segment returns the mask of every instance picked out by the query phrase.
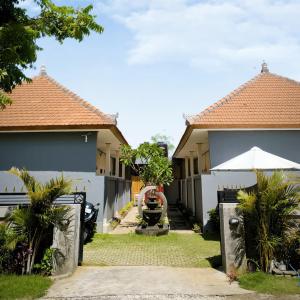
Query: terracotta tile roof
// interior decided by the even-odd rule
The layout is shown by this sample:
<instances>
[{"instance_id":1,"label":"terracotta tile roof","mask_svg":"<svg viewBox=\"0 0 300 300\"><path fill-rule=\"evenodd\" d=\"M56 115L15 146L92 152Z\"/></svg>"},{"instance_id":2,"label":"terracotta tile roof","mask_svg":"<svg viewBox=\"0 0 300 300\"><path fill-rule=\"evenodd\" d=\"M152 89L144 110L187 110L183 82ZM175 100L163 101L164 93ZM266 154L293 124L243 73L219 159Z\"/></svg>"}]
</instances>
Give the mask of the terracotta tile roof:
<instances>
[{"instance_id":1,"label":"terracotta tile roof","mask_svg":"<svg viewBox=\"0 0 300 300\"><path fill-rule=\"evenodd\" d=\"M13 104L2 111L0 109L0 131L8 130L63 129L95 129L109 127L117 125L114 118L105 114L58 83L53 79L44 73L33 78L31 83L24 83L20 86L17 86L8 96L12 99Z\"/></svg>"},{"instance_id":2,"label":"terracotta tile roof","mask_svg":"<svg viewBox=\"0 0 300 300\"><path fill-rule=\"evenodd\" d=\"M197 115L187 118L187 125L198 128L300 128L300 83L284 77L264 71L226 96Z\"/></svg>"}]
</instances>

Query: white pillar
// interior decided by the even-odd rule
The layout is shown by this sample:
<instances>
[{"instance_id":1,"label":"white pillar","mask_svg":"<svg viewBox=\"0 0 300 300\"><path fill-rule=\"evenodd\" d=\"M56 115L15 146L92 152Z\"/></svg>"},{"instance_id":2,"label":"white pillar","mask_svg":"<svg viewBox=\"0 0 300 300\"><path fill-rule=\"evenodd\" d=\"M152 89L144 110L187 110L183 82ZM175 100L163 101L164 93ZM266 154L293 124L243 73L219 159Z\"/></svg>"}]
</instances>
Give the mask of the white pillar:
<instances>
[{"instance_id":1,"label":"white pillar","mask_svg":"<svg viewBox=\"0 0 300 300\"><path fill-rule=\"evenodd\" d=\"M191 177L194 176L194 159L193 155L194 151L190 151L190 169Z\"/></svg>"},{"instance_id":2,"label":"white pillar","mask_svg":"<svg viewBox=\"0 0 300 300\"><path fill-rule=\"evenodd\" d=\"M119 177L119 159L120 157L119 150L116 150L116 161L115 172L115 176L118 177Z\"/></svg>"},{"instance_id":3,"label":"white pillar","mask_svg":"<svg viewBox=\"0 0 300 300\"><path fill-rule=\"evenodd\" d=\"M185 186L185 206L187 209L188 205L188 190L187 179L189 176L189 172L188 157L185 157L185 178L184 182Z\"/></svg>"},{"instance_id":4,"label":"white pillar","mask_svg":"<svg viewBox=\"0 0 300 300\"><path fill-rule=\"evenodd\" d=\"M188 161L188 157L185 157L185 178L187 179L189 176L189 170Z\"/></svg>"},{"instance_id":5,"label":"white pillar","mask_svg":"<svg viewBox=\"0 0 300 300\"><path fill-rule=\"evenodd\" d=\"M105 174L106 176L110 176L111 166L111 145L110 143L106 143L106 159Z\"/></svg>"},{"instance_id":6,"label":"white pillar","mask_svg":"<svg viewBox=\"0 0 300 300\"><path fill-rule=\"evenodd\" d=\"M197 149L198 165L198 174L201 174L202 172L203 167L202 158L202 143L197 143Z\"/></svg>"},{"instance_id":7,"label":"white pillar","mask_svg":"<svg viewBox=\"0 0 300 300\"><path fill-rule=\"evenodd\" d=\"M193 216L195 216L195 196L194 179L194 151L190 151L190 163L191 177L192 193L191 192L192 200L192 206Z\"/></svg>"},{"instance_id":8,"label":"white pillar","mask_svg":"<svg viewBox=\"0 0 300 300\"><path fill-rule=\"evenodd\" d=\"M122 172L121 176L124 180L125 178L125 165L126 164L122 163Z\"/></svg>"}]
</instances>

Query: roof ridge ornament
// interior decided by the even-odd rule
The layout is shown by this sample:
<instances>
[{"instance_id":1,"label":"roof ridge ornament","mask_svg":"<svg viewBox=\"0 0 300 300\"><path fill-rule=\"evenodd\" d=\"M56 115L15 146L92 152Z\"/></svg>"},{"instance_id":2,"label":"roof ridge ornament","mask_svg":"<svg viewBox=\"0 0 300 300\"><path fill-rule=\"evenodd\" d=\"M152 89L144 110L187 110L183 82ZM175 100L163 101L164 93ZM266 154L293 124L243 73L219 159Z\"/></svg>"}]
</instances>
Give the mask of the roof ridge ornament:
<instances>
[{"instance_id":1,"label":"roof ridge ornament","mask_svg":"<svg viewBox=\"0 0 300 300\"><path fill-rule=\"evenodd\" d=\"M40 70L40 76L46 76L47 74L46 70L46 66L45 65L41 65Z\"/></svg>"},{"instance_id":2,"label":"roof ridge ornament","mask_svg":"<svg viewBox=\"0 0 300 300\"><path fill-rule=\"evenodd\" d=\"M264 60L262 64L261 67L262 65L261 73L269 73L269 69L267 64Z\"/></svg>"}]
</instances>

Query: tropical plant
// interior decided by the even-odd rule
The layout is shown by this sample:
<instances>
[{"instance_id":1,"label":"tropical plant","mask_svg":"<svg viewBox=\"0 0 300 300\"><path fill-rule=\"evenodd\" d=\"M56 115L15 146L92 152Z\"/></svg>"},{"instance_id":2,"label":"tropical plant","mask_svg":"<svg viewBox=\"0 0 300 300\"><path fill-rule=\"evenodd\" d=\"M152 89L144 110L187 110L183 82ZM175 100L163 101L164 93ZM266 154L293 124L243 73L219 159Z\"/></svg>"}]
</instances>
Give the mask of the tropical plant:
<instances>
[{"instance_id":1,"label":"tropical plant","mask_svg":"<svg viewBox=\"0 0 300 300\"><path fill-rule=\"evenodd\" d=\"M13 253L16 247L17 243L23 239L23 237L18 235L11 229L7 226L8 225L3 223L1 224L0 225L0 273L4 273L9 272L11 268L12 270L14 267L14 253Z\"/></svg>"},{"instance_id":2,"label":"tropical plant","mask_svg":"<svg viewBox=\"0 0 300 300\"><path fill-rule=\"evenodd\" d=\"M55 254L55 250L57 249L51 248L47 248L45 251L44 255L40 263L34 265L33 267L35 272L37 272L47 276L51 275L51 273L53 269L53 258Z\"/></svg>"},{"instance_id":3,"label":"tropical plant","mask_svg":"<svg viewBox=\"0 0 300 300\"><path fill-rule=\"evenodd\" d=\"M171 162L166 156L165 158L164 150L155 143L151 144L152 143L145 142L136 149L132 149L129 145L123 145L121 148L121 162L130 167L138 174L145 185L152 185L156 186L163 185L169 185L173 181L172 166Z\"/></svg>"},{"instance_id":4,"label":"tropical plant","mask_svg":"<svg viewBox=\"0 0 300 300\"><path fill-rule=\"evenodd\" d=\"M248 193L242 190L238 192L238 198L240 202L237 209L244 215L244 221L246 232L246 248L252 247L250 258L257 259L259 262L261 270L267 272L273 259L288 261L291 254L299 244L300 238L300 233L298 225L296 221L292 216L299 207L300 201L300 186L295 181L291 181L283 171L276 171L270 176L265 175L263 172L257 171L257 186L256 190Z\"/></svg>"},{"instance_id":5,"label":"tropical plant","mask_svg":"<svg viewBox=\"0 0 300 300\"><path fill-rule=\"evenodd\" d=\"M218 205L217 207L208 211L209 217L209 223L211 227L212 231L219 234L220 232L220 219Z\"/></svg>"},{"instance_id":6,"label":"tropical plant","mask_svg":"<svg viewBox=\"0 0 300 300\"><path fill-rule=\"evenodd\" d=\"M13 211L8 219L10 226L17 235L23 236L28 248L28 254L26 260L26 264L25 273L30 274L32 270L36 257L40 250L41 242L44 236L52 230L54 226L63 232L67 230L70 221L69 212L69 208L65 206L58 206L54 203L56 199L63 195L70 194L72 182L64 178L63 175L57 178L52 179L44 184L39 182L25 170L20 170L13 167L9 172L19 177L23 182L27 190L30 203L28 206L20 207L14 210Z\"/></svg>"}]
</instances>

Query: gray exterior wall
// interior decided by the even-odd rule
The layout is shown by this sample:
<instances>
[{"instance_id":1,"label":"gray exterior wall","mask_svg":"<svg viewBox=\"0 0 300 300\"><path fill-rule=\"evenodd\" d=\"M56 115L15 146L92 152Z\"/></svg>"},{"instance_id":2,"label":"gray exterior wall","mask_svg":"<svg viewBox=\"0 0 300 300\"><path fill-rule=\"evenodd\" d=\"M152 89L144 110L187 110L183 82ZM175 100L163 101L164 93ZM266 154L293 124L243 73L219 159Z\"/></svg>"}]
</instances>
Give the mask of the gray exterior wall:
<instances>
[{"instance_id":1,"label":"gray exterior wall","mask_svg":"<svg viewBox=\"0 0 300 300\"><path fill-rule=\"evenodd\" d=\"M209 220L209 216L208 211L216 207L218 203L217 190L223 190L223 188L232 188L247 187L256 184L256 176L254 172L212 172L212 174L205 174L201 175L201 184L202 188L201 192L202 194L200 199L196 199L196 201L201 201L202 203L201 220L203 225L205 226Z\"/></svg>"},{"instance_id":2,"label":"gray exterior wall","mask_svg":"<svg viewBox=\"0 0 300 300\"><path fill-rule=\"evenodd\" d=\"M65 171L88 172L95 172L96 164L96 132L92 132L88 137L88 141L86 144L83 135L86 132L26 132L24 133L0 133L0 170L7 170L14 166L20 168L24 167L29 170L36 171Z\"/></svg>"},{"instance_id":3,"label":"gray exterior wall","mask_svg":"<svg viewBox=\"0 0 300 300\"><path fill-rule=\"evenodd\" d=\"M98 206L99 209L97 221L97 232L105 232L109 231L109 222L114 215L130 201L131 195L130 186L131 188L131 182L120 178L101 176L96 175L95 172L63 172L64 176L73 180L73 191L82 191L86 192L86 200ZM26 192L21 180L15 176L4 171L0 171L0 192ZM53 178L58 177L63 173L56 171L30 171L30 174L43 183L44 183ZM1 216L1 209L0 211L0 218Z\"/></svg>"},{"instance_id":4,"label":"gray exterior wall","mask_svg":"<svg viewBox=\"0 0 300 300\"><path fill-rule=\"evenodd\" d=\"M169 186L165 186L164 188L164 192L168 202L168 204L176 204L180 197L179 192L179 180L175 179Z\"/></svg>"},{"instance_id":5,"label":"gray exterior wall","mask_svg":"<svg viewBox=\"0 0 300 300\"><path fill-rule=\"evenodd\" d=\"M248 150L254 146L260 147L262 149L273 154L277 155L295 162L300 163L300 130L280 131L273 130L275 131L209 131L208 136L210 152L211 167L214 167Z\"/></svg>"},{"instance_id":6,"label":"gray exterior wall","mask_svg":"<svg viewBox=\"0 0 300 300\"><path fill-rule=\"evenodd\" d=\"M0 192L27 192L22 186L22 182L17 177L5 172L12 167L25 168L41 182L45 182L52 178L58 177L63 173L65 177L73 179L73 191L82 191L86 192L87 200L95 205L99 204L99 211L97 221L97 232L107 231L108 223L118 210L119 210L131 199L130 194L130 182L125 182L123 179L96 175L96 141L97 137L96 132L91 132L86 143L82 135L86 132L51 132L39 133L31 132L29 133L0 133Z\"/></svg>"}]
</instances>

